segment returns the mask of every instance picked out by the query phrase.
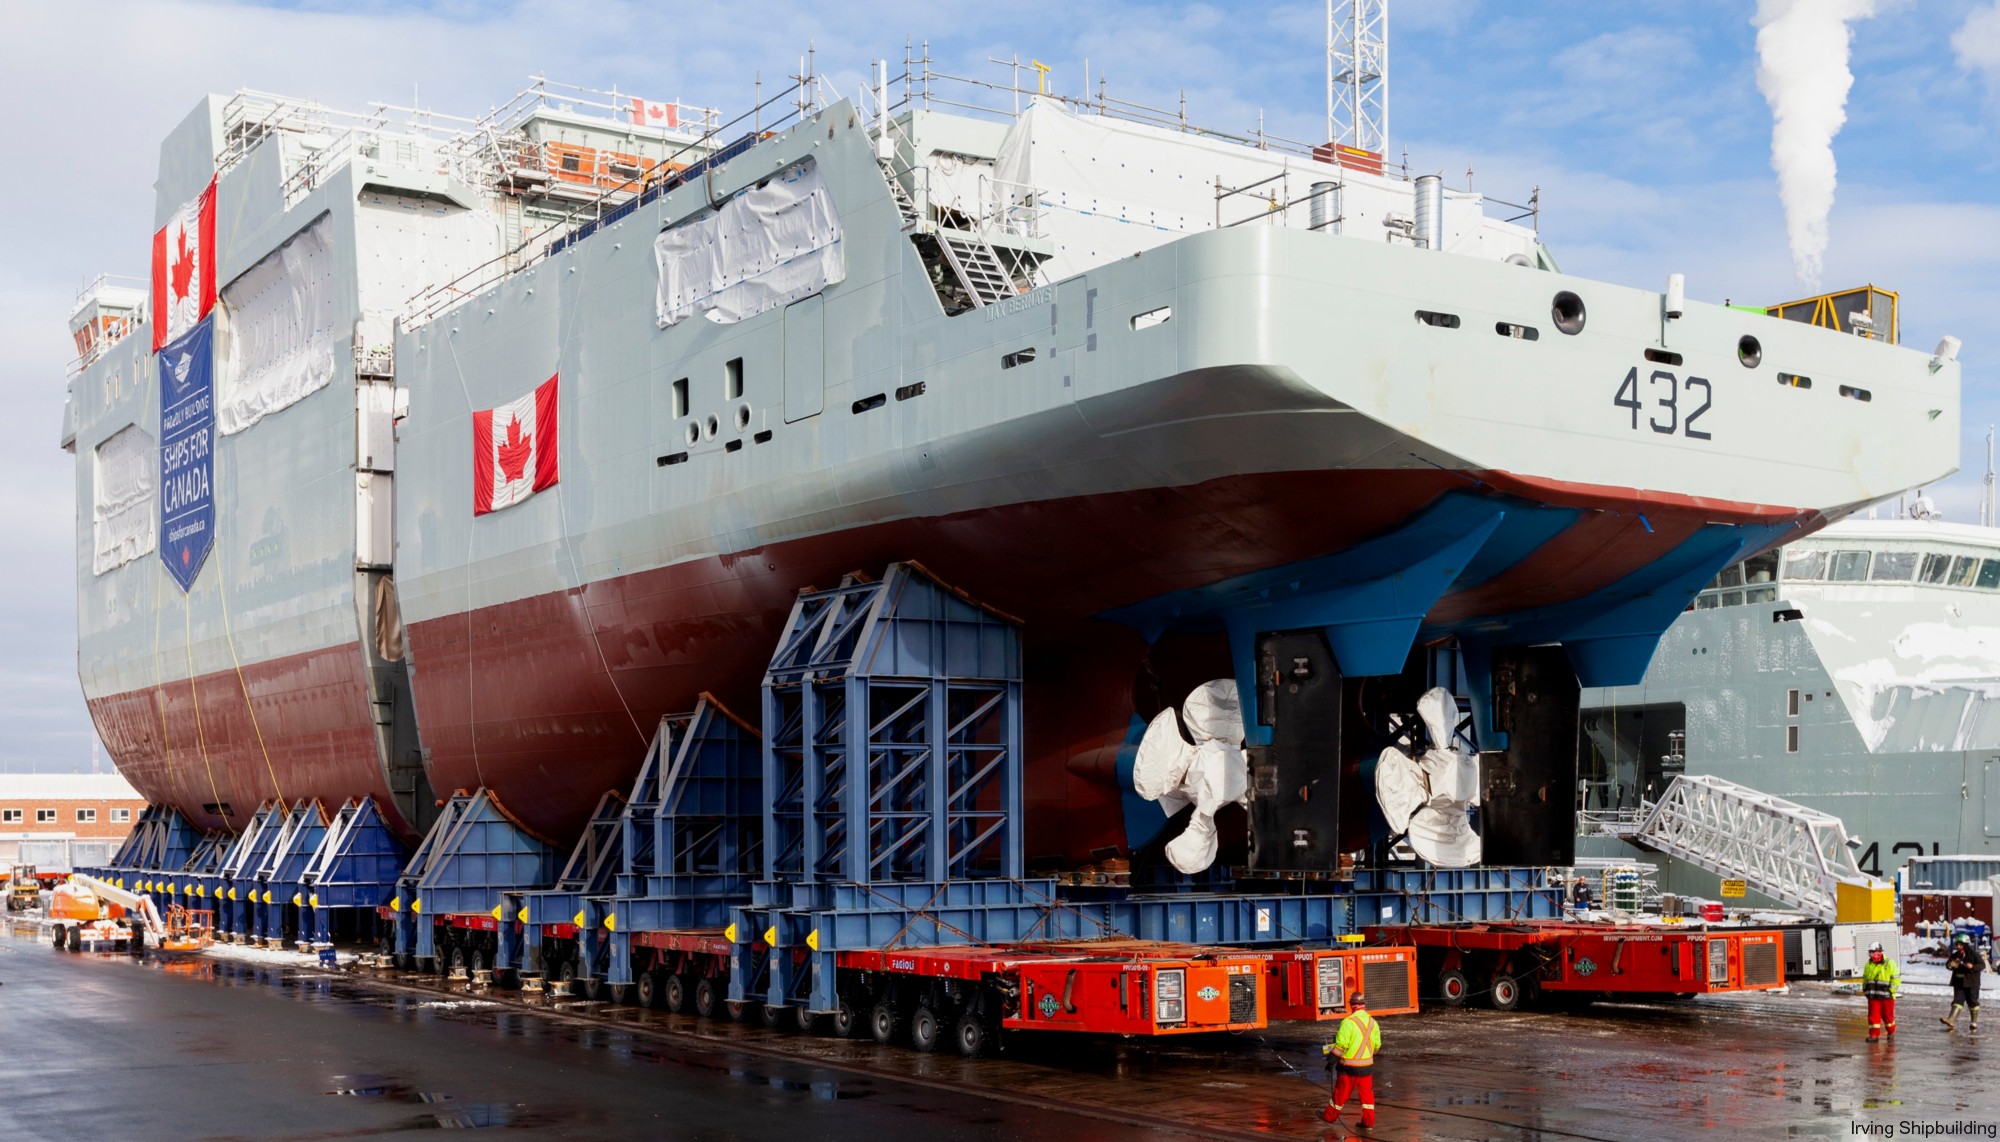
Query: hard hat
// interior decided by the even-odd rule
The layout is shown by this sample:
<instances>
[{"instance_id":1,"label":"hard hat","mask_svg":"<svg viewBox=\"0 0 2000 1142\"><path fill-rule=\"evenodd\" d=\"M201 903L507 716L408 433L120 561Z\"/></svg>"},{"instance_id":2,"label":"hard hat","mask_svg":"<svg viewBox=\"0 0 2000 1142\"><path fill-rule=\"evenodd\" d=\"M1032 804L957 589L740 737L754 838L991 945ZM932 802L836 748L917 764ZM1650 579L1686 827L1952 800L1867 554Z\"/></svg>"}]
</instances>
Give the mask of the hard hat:
<instances>
[{"instance_id":1,"label":"hard hat","mask_svg":"<svg viewBox=\"0 0 2000 1142\"><path fill-rule=\"evenodd\" d=\"M1960 932L1955 935L1954 940L1955 943L1969 943L1970 939L1969 934L1964 932Z\"/></svg>"},{"instance_id":2,"label":"hard hat","mask_svg":"<svg viewBox=\"0 0 2000 1142\"><path fill-rule=\"evenodd\" d=\"M1883 953L1883 945L1878 941L1870 944L1868 951L1871 953Z\"/></svg>"},{"instance_id":3,"label":"hard hat","mask_svg":"<svg viewBox=\"0 0 2000 1142\"><path fill-rule=\"evenodd\" d=\"M1365 1007L1365 998L1363 992L1357 991L1351 994L1349 1001L1349 1006L1351 1009Z\"/></svg>"}]
</instances>

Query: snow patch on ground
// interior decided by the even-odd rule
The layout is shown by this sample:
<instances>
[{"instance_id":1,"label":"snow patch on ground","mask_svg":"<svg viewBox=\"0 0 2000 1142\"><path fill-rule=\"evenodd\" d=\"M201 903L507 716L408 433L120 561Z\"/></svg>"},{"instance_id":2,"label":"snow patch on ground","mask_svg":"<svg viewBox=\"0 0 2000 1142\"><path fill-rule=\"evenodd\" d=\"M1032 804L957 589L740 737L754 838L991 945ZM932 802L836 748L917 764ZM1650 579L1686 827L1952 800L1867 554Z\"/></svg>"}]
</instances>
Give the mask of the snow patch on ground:
<instances>
[{"instance_id":1,"label":"snow patch on ground","mask_svg":"<svg viewBox=\"0 0 2000 1142\"><path fill-rule=\"evenodd\" d=\"M419 1008L446 1011L475 1010L500 1006L498 1002L486 1000L469 1000L446 1000L424 1001L414 1005Z\"/></svg>"},{"instance_id":2,"label":"snow patch on ground","mask_svg":"<svg viewBox=\"0 0 2000 1142\"><path fill-rule=\"evenodd\" d=\"M234 944L218 944L205 948L201 954L218 959L269 966L304 967L316 968L321 966L316 953L307 953L286 949L273 949ZM343 963L352 961L352 956L343 958Z\"/></svg>"}]
</instances>

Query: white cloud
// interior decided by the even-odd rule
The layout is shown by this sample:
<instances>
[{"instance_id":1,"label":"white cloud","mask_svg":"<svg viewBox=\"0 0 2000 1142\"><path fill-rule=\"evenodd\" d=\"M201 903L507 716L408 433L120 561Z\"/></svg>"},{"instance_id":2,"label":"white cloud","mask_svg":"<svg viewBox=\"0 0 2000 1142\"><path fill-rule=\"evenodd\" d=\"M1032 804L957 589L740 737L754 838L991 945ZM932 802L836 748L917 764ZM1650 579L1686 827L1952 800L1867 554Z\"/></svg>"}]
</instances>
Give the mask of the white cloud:
<instances>
[{"instance_id":1,"label":"white cloud","mask_svg":"<svg viewBox=\"0 0 2000 1142\"><path fill-rule=\"evenodd\" d=\"M1996 0L1987 6L1973 9L1952 37L1951 42L1959 65L1966 70L1984 72L1989 80L2000 81L2000 0Z\"/></svg>"}]
</instances>

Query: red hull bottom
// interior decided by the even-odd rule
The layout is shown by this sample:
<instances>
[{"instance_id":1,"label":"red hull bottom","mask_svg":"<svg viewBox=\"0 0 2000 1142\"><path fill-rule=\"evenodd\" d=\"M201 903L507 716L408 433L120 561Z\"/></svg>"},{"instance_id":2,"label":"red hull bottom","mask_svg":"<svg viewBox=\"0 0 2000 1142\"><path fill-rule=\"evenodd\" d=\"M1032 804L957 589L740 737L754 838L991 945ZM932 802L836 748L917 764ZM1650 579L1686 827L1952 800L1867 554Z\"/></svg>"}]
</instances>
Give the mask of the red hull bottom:
<instances>
[{"instance_id":1,"label":"red hull bottom","mask_svg":"<svg viewBox=\"0 0 2000 1142\"><path fill-rule=\"evenodd\" d=\"M1107 610L1248 573L1332 554L1393 530L1469 480L1457 472L1368 470L1238 476L1198 486L1083 497L875 525L693 561L410 625L408 632L417 710L434 790L492 786L529 828L560 839L573 837L604 790L628 787L661 716L690 709L705 690L756 724L760 677L798 590L915 559L948 583L1027 622L1027 855L1076 863L1125 842L1110 759L1130 727L1146 646L1132 630L1091 618ZM386 806L355 646L245 667L246 693L228 673L181 684L98 699L91 706L122 768L149 798L169 802L203 823L224 823L200 807L221 799L241 814L273 793L331 799L373 792ZM1645 520L1628 508L1585 512L1551 540L1486 581L1440 600L1434 621L1559 603L1598 591L1661 556L1726 511L1703 503L1679 511L1653 503ZM1230 665L1217 645L1214 663L1183 664L1180 673L1226 676ZM175 751L169 764L157 744L162 724ZM263 733L260 749L247 714L254 707ZM198 765L187 758L194 742L207 742Z\"/></svg>"}]
</instances>

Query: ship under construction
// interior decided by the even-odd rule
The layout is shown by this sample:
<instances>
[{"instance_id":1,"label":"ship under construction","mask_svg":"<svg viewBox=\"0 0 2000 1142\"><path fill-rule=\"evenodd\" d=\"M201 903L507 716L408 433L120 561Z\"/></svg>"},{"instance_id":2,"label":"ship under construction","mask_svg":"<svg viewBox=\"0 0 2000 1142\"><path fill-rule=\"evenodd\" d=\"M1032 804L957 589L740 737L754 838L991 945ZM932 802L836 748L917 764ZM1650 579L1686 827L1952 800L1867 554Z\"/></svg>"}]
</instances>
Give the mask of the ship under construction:
<instances>
[{"instance_id":1,"label":"ship under construction","mask_svg":"<svg viewBox=\"0 0 2000 1142\"><path fill-rule=\"evenodd\" d=\"M922 56L848 94L809 74L740 115L541 82L477 120L379 107L358 115L252 91L204 99L162 144L155 213L176 268L203 242L214 294L195 349L159 349L186 294L94 285L71 316L78 352L61 440L76 458L80 676L95 726L122 774L197 835L363 804L405 846L488 811L557 853L657 785L696 724L764 742L763 880L926 885L1115 867L1172 881L1158 850L1221 803L1213 878L1342 878L1393 840L1368 786L1386 744L1415 742L1420 697L1441 687L1459 710L1483 865L1520 869L1572 861L1580 688L1636 685L1665 630L1721 570L1953 470L1959 432L1959 365L1895 340L1564 274L1538 236L1539 213L1397 167L1374 148L1223 134L1101 93L1071 97L942 75ZM1149 728L1187 719L1203 686L1241 708L1210 735L1238 765L1212 790L1144 796L1133 773ZM844 647L873 647L868 676L933 678L936 692L834 718L819 691ZM178 393L211 376L213 432L188 450ZM838 753L869 735L905 726L931 719L880 752Z\"/></svg>"}]
</instances>

